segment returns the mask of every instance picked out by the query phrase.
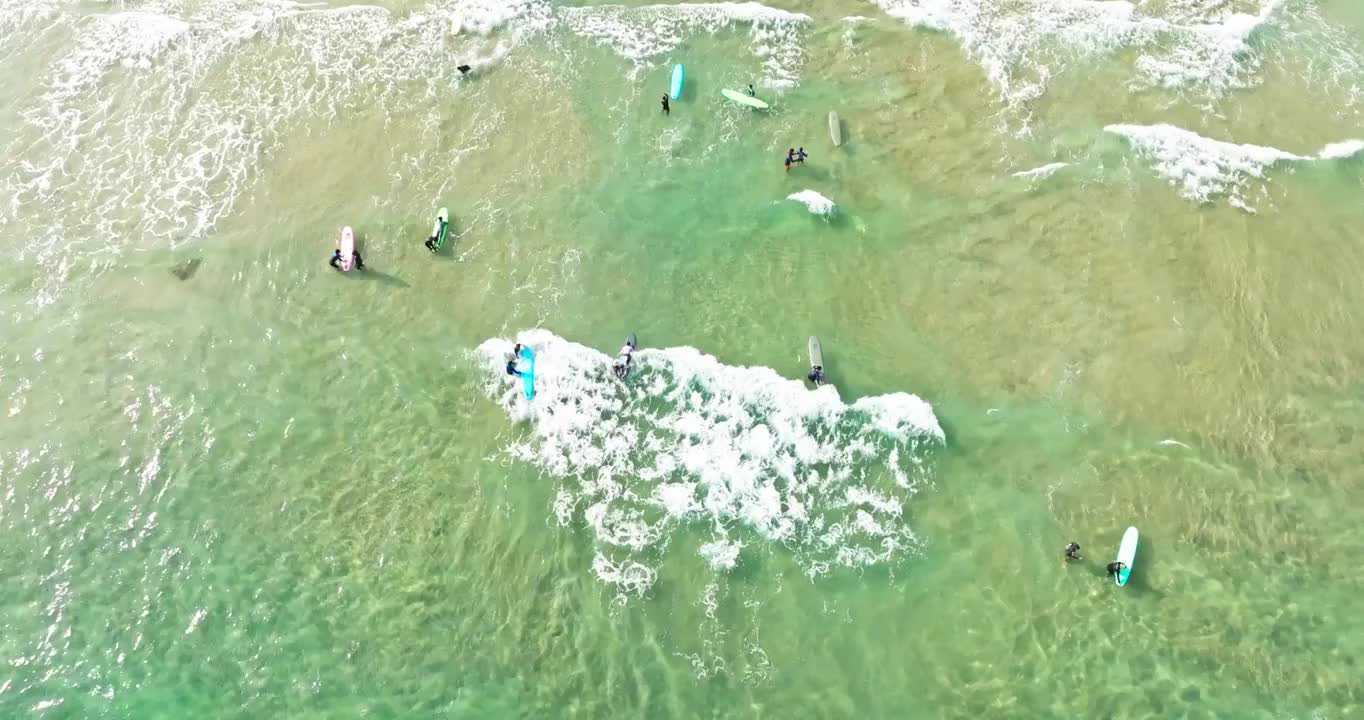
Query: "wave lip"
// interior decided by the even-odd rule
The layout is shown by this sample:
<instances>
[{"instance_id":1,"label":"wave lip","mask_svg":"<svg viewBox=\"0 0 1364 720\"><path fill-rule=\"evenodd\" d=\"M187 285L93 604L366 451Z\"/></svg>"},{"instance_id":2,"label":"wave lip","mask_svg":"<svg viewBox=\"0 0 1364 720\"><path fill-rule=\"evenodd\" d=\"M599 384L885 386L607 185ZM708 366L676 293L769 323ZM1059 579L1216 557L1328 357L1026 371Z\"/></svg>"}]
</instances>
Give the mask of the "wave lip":
<instances>
[{"instance_id":1,"label":"wave lip","mask_svg":"<svg viewBox=\"0 0 1364 720\"><path fill-rule=\"evenodd\" d=\"M497 338L483 342L475 353L486 369L486 390L514 419L529 422L529 433L505 447L509 457L535 465L560 483L553 511L561 525L585 525L596 542L593 574L627 596L647 592L674 531L683 526L709 534L699 549L700 558L713 572L724 572L740 564L745 547L764 543L786 547L812 577L839 567L861 567L906 557L920 542L902 515L907 501L931 476L929 459L946 440L929 403L911 394L895 393L844 403L831 385L812 390L765 367L733 367L690 347L639 350L629 382L621 383L610 374L610 357L542 330L519 333L518 341L536 350L536 398L528 402L503 367L513 341Z\"/></svg>"},{"instance_id":2,"label":"wave lip","mask_svg":"<svg viewBox=\"0 0 1364 720\"><path fill-rule=\"evenodd\" d=\"M1211 139L1189 130L1167 124L1147 125L1116 124L1106 126L1103 130L1123 137L1139 154L1152 162L1155 172L1163 177L1187 199L1200 203L1208 203L1219 197L1226 197L1229 203L1248 212L1255 212L1244 197L1251 180L1264 178L1267 169L1279 163L1349 158L1364 150L1364 141L1354 140L1328 144L1317 155L1305 156L1272 147L1249 144L1239 144Z\"/></svg>"}]
</instances>

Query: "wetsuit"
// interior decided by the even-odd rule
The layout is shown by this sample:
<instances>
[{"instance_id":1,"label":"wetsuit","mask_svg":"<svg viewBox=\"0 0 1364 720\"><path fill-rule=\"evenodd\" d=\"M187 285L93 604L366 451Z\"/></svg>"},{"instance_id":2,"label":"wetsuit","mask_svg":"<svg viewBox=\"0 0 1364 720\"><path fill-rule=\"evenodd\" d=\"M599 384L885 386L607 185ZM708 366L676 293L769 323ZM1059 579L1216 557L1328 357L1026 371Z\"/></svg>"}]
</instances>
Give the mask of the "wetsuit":
<instances>
[{"instance_id":1,"label":"wetsuit","mask_svg":"<svg viewBox=\"0 0 1364 720\"><path fill-rule=\"evenodd\" d=\"M821 385L824 381L824 377L822 369L822 366L813 366L808 376L808 379L817 386Z\"/></svg>"},{"instance_id":2,"label":"wetsuit","mask_svg":"<svg viewBox=\"0 0 1364 720\"><path fill-rule=\"evenodd\" d=\"M425 245L430 251L435 252L439 251L436 244L441 232L445 230L447 223L446 221L442 220L436 234L430 237L425 241Z\"/></svg>"},{"instance_id":3,"label":"wetsuit","mask_svg":"<svg viewBox=\"0 0 1364 720\"><path fill-rule=\"evenodd\" d=\"M667 95L662 96L662 107L663 111L666 115L670 115L670 108L669 99Z\"/></svg>"},{"instance_id":4,"label":"wetsuit","mask_svg":"<svg viewBox=\"0 0 1364 720\"><path fill-rule=\"evenodd\" d=\"M1064 551L1064 557L1066 561L1073 561L1080 560L1080 544L1071 541L1066 547Z\"/></svg>"},{"instance_id":5,"label":"wetsuit","mask_svg":"<svg viewBox=\"0 0 1364 720\"><path fill-rule=\"evenodd\" d=\"M1124 569L1126 569L1126 565L1119 561L1114 561L1116 562L1109 563L1106 568L1108 575L1112 576L1116 576Z\"/></svg>"},{"instance_id":6,"label":"wetsuit","mask_svg":"<svg viewBox=\"0 0 1364 720\"><path fill-rule=\"evenodd\" d=\"M333 256L329 259L329 265L335 269L340 269L339 264L341 260L341 253L339 249L335 249Z\"/></svg>"}]
</instances>

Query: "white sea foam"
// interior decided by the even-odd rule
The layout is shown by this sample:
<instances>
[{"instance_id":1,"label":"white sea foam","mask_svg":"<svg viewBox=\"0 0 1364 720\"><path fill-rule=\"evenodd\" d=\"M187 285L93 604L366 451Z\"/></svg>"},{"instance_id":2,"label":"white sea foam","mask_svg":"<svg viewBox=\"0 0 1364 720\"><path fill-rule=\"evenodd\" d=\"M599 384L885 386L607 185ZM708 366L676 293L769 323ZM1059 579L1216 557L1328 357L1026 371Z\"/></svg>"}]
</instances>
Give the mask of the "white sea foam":
<instances>
[{"instance_id":1,"label":"white sea foam","mask_svg":"<svg viewBox=\"0 0 1364 720\"><path fill-rule=\"evenodd\" d=\"M627 382L619 382L609 373L609 356L538 329L519 334L516 340L536 350L535 399L525 400L518 381L502 372L512 341L489 339L477 351L488 372L487 392L517 421L529 422L529 432L505 448L512 458L531 462L561 483L552 511L562 526L581 522L597 541L594 574L627 595L647 591L673 530L684 524L712 533L699 552L708 566L719 572L736 566L746 543L767 541L788 547L810 574L891 561L909 552L918 541L903 517L903 505L930 476L926 458L945 438L928 403L901 392L844 403L831 385L812 390L767 368L727 366L693 348L643 349L635 354L635 368Z\"/></svg>"},{"instance_id":2,"label":"white sea foam","mask_svg":"<svg viewBox=\"0 0 1364 720\"><path fill-rule=\"evenodd\" d=\"M1349 140L1341 142L1331 143L1324 147L1319 154L1319 158L1325 160L1345 159L1353 157L1364 151L1364 141L1358 140Z\"/></svg>"},{"instance_id":3,"label":"white sea foam","mask_svg":"<svg viewBox=\"0 0 1364 720\"><path fill-rule=\"evenodd\" d=\"M566 26L574 33L607 46L622 57L637 63L673 51L690 36L700 33L714 34L738 24L750 26L751 51L762 61L763 72L759 84L765 87L779 88L795 86L805 53L799 42L798 26L809 23L809 16L773 8L755 2L735 3L656 5L637 7L607 5L561 8L558 14Z\"/></svg>"},{"instance_id":4,"label":"white sea foam","mask_svg":"<svg viewBox=\"0 0 1364 720\"><path fill-rule=\"evenodd\" d=\"M787 196L787 199L804 204L810 213L826 217L831 215L835 212L836 206L834 202L828 198L813 190L807 189Z\"/></svg>"},{"instance_id":5,"label":"white sea foam","mask_svg":"<svg viewBox=\"0 0 1364 720\"><path fill-rule=\"evenodd\" d=\"M1059 170L1069 166L1069 163L1063 162L1054 162L1033 169L1012 173L1013 177L1025 178L1037 180L1047 178Z\"/></svg>"},{"instance_id":6,"label":"white sea foam","mask_svg":"<svg viewBox=\"0 0 1364 720\"><path fill-rule=\"evenodd\" d=\"M1238 144L1211 139L1185 129L1166 124L1148 125L1114 124L1105 127L1105 131L1122 136L1139 154L1152 162L1155 172L1179 190L1185 198L1202 204L1223 196L1234 206L1254 213L1247 196L1252 180L1263 178L1267 169L1279 163L1339 159L1353 156L1364 149L1364 142L1357 140L1329 144L1314 156L1306 156L1271 147L1248 144Z\"/></svg>"},{"instance_id":7,"label":"white sea foam","mask_svg":"<svg viewBox=\"0 0 1364 720\"><path fill-rule=\"evenodd\" d=\"M1254 31L1275 18L1284 0L1247 0L1258 10L1253 13L1229 13L1221 2L1130 3L1123 0L871 0L890 15L913 25L949 33L960 43L967 54L981 66L1007 106L1023 106L1043 94L1054 76L1082 60L1126 48L1138 49L1133 84L1136 88L1153 87L1199 90L1215 98L1230 89L1246 85L1261 59L1248 42Z\"/></svg>"}]
</instances>

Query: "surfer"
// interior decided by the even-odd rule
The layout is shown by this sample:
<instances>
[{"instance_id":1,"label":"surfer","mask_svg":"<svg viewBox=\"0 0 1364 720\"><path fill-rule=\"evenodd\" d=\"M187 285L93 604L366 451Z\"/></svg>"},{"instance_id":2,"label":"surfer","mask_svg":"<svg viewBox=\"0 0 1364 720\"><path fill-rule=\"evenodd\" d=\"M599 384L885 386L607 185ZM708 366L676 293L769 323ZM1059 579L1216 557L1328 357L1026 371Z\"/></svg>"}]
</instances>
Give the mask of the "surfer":
<instances>
[{"instance_id":1,"label":"surfer","mask_svg":"<svg viewBox=\"0 0 1364 720\"><path fill-rule=\"evenodd\" d=\"M825 383L824 374L822 366L816 365L811 368L810 374L806 377L817 387Z\"/></svg>"},{"instance_id":2,"label":"surfer","mask_svg":"<svg viewBox=\"0 0 1364 720\"><path fill-rule=\"evenodd\" d=\"M801 146L796 152L795 159L796 162L803 164L805 160L808 155Z\"/></svg>"},{"instance_id":3,"label":"surfer","mask_svg":"<svg viewBox=\"0 0 1364 720\"><path fill-rule=\"evenodd\" d=\"M462 76L466 76L469 71L471 70L471 66L465 64L457 66L457 70L461 73Z\"/></svg>"},{"instance_id":4,"label":"surfer","mask_svg":"<svg viewBox=\"0 0 1364 720\"><path fill-rule=\"evenodd\" d=\"M1064 558L1066 562L1077 561L1082 559L1080 553L1080 545L1076 542L1071 541L1064 549Z\"/></svg>"},{"instance_id":5,"label":"surfer","mask_svg":"<svg viewBox=\"0 0 1364 720\"><path fill-rule=\"evenodd\" d=\"M340 271L340 264L342 256L339 248L335 250L329 262L330 266ZM352 255L353 261L356 268L363 270L364 266L363 262L359 253L353 250Z\"/></svg>"},{"instance_id":6,"label":"surfer","mask_svg":"<svg viewBox=\"0 0 1364 720\"><path fill-rule=\"evenodd\" d=\"M438 223L437 232L427 239L424 244L433 253L438 251L436 244L440 235L440 232L445 229L446 221L442 217Z\"/></svg>"},{"instance_id":7,"label":"surfer","mask_svg":"<svg viewBox=\"0 0 1364 720\"><path fill-rule=\"evenodd\" d=\"M662 109L665 115L670 115L670 109L669 98L666 94L662 96Z\"/></svg>"},{"instance_id":8,"label":"surfer","mask_svg":"<svg viewBox=\"0 0 1364 720\"><path fill-rule=\"evenodd\" d=\"M793 148L788 150L788 153L785 159L785 168L788 173L792 165L795 160L795 149Z\"/></svg>"},{"instance_id":9,"label":"surfer","mask_svg":"<svg viewBox=\"0 0 1364 720\"><path fill-rule=\"evenodd\" d=\"M613 372L618 379L625 380L628 374L632 364L632 353L636 349L634 345L628 342L622 348L613 364Z\"/></svg>"},{"instance_id":10,"label":"surfer","mask_svg":"<svg viewBox=\"0 0 1364 720\"><path fill-rule=\"evenodd\" d=\"M1126 565L1120 561L1116 561L1106 565L1107 576L1114 577L1118 576L1121 571L1127 569Z\"/></svg>"},{"instance_id":11,"label":"surfer","mask_svg":"<svg viewBox=\"0 0 1364 720\"><path fill-rule=\"evenodd\" d=\"M522 374L516 366L517 361L522 347L520 343L516 343L512 352L508 357L505 370L508 375L521 376Z\"/></svg>"},{"instance_id":12,"label":"surfer","mask_svg":"<svg viewBox=\"0 0 1364 720\"><path fill-rule=\"evenodd\" d=\"M749 84L747 90L750 97L756 97L756 93L752 84Z\"/></svg>"}]
</instances>

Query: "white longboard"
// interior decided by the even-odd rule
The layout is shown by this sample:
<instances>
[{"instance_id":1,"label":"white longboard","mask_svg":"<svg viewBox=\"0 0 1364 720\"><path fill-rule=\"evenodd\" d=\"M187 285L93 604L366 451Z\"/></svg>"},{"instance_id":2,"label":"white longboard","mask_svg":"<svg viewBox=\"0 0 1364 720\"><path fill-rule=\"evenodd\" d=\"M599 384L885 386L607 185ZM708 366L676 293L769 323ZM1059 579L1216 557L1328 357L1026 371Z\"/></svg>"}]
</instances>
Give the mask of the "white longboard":
<instances>
[{"instance_id":1,"label":"white longboard","mask_svg":"<svg viewBox=\"0 0 1364 720\"><path fill-rule=\"evenodd\" d=\"M341 253L340 268L343 272L352 270L354 247L354 238L352 228L348 226L343 228L341 237L339 241L339 248Z\"/></svg>"},{"instance_id":2,"label":"white longboard","mask_svg":"<svg viewBox=\"0 0 1364 720\"><path fill-rule=\"evenodd\" d=\"M1124 534L1118 552L1117 561L1122 562L1125 567L1117 573L1115 578L1117 585L1124 586L1128 583L1132 570L1138 545L1139 533L1135 527L1128 527Z\"/></svg>"}]
</instances>

